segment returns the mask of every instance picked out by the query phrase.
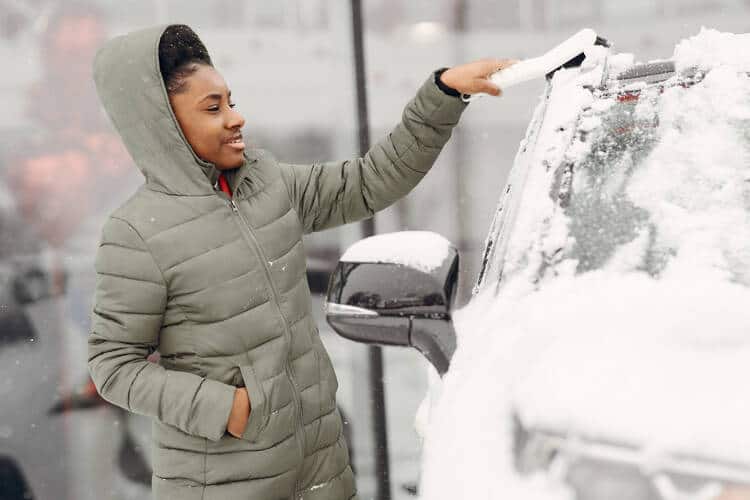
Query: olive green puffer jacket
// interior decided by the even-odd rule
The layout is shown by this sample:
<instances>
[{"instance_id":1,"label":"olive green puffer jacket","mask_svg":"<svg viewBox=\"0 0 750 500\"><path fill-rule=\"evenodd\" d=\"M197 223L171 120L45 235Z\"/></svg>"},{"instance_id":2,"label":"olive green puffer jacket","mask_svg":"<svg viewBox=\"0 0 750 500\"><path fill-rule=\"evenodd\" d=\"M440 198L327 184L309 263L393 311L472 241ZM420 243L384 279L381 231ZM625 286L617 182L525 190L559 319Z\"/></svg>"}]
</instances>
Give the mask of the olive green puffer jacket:
<instances>
[{"instance_id":1,"label":"olive green puffer jacket","mask_svg":"<svg viewBox=\"0 0 750 500\"><path fill-rule=\"evenodd\" d=\"M337 379L312 315L302 235L369 217L408 193L432 166L467 104L440 91L431 75L405 109L400 123L361 159L308 165L283 164L262 150L247 150L244 163L231 178L232 199L215 187L219 170L197 157L185 139L171 109L158 66L158 44L164 25L112 39L98 52L94 65L94 76L100 100L146 180L134 195L110 215L104 226L95 263L97 278L88 351L88 369L99 392L107 401L135 413L152 417L152 490L155 499L195 500L350 499L357 495L336 401ZM241 439L225 430L237 387L245 387L253 408ZM145 358L156 349L162 354L158 365Z\"/></svg>"}]
</instances>

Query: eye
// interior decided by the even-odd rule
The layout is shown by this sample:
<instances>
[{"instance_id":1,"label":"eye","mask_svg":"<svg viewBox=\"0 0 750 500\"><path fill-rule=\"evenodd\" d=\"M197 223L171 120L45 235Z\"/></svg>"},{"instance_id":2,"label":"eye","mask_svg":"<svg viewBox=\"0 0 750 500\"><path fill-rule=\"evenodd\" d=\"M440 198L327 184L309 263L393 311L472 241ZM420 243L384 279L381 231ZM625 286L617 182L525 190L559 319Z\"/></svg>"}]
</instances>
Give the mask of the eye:
<instances>
[{"instance_id":1,"label":"eye","mask_svg":"<svg viewBox=\"0 0 750 500\"><path fill-rule=\"evenodd\" d=\"M215 112L219 110L219 106L217 105L215 105L208 108L207 109L208 111Z\"/></svg>"},{"instance_id":2,"label":"eye","mask_svg":"<svg viewBox=\"0 0 750 500\"><path fill-rule=\"evenodd\" d=\"M236 103L230 103L229 106L230 108L234 108L236 105Z\"/></svg>"}]
</instances>

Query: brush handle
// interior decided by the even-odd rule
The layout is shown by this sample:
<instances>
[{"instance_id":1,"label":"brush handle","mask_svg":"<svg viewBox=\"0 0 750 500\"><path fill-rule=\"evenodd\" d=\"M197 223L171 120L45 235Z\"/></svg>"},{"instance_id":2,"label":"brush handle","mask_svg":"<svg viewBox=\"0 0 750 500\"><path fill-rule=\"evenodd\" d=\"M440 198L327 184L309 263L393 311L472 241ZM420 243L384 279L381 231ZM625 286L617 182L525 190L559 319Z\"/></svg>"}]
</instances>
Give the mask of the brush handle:
<instances>
[{"instance_id":1,"label":"brush handle","mask_svg":"<svg viewBox=\"0 0 750 500\"><path fill-rule=\"evenodd\" d=\"M544 57L537 57L520 61L505 69L495 72L489 77L491 81L503 90L518 84L544 75L546 67Z\"/></svg>"},{"instance_id":2,"label":"brush handle","mask_svg":"<svg viewBox=\"0 0 750 500\"><path fill-rule=\"evenodd\" d=\"M578 32L543 55L535 58L527 59L521 61L490 75L489 79L503 91L517 84L543 76L578 56L596 43L597 35L593 30L587 28ZM463 101L468 102L488 93L477 93L467 97L462 96Z\"/></svg>"}]
</instances>

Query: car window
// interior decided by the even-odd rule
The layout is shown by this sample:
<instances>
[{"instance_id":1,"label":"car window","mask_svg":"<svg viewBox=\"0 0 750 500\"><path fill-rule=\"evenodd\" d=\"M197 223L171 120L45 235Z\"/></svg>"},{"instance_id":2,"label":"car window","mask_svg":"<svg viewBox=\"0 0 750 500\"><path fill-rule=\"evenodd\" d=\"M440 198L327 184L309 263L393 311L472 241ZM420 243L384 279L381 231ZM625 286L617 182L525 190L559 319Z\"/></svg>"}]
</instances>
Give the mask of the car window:
<instances>
[{"instance_id":1,"label":"car window","mask_svg":"<svg viewBox=\"0 0 750 500\"><path fill-rule=\"evenodd\" d=\"M600 268L611 258L618 248L632 241L645 231L651 244L653 230L647 211L635 205L626 193L626 187L637 168L651 152L658 140L655 106L658 99L658 88L636 94L626 94L599 99L596 106L584 111L579 122L576 139L572 147L584 148L585 152L576 162L565 163L559 168L552 194L569 220L570 245L563 249L565 257L575 259L578 273ZM650 273L657 273L664 261L658 250L649 245L648 256L641 265Z\"/></svg>"},{"instance_id":2,"label":"car window","mask_svg":"<svg viewBox=\"0 0 750 500\"><path fill-rule=\"evenodd\" d=\"M643 81L602 90L590 89L590 98L573 117L572 132L561 126L553 134L543 132L535 146L537 158L528 167L548 170L550 174L530 173L536 183L548 182L546 194L537 187L522 186L524 198L535 197L536 206L526 200L526 213L537 209L538 215L528 216L511 231L494 222L484 258L496 260L482 265L497 285L522 270L533 284L560 274L579 274L604 268L617 271L642 271L657 279L679 250L698 248L704 261L715 250L716 265L726 271L728 280L750 286L750 185L745 158L750 158L750 125L745 115L732 116L729 102L724 115L707 105L728 91L711 82L697 86L703 75L683 74L655 83ZM727 75L721 81L724 86L733 81L731 100L750 98L750 84L747 76ZM521 248L512 255L498 255L497 248L504 245ZM562 140L568 141L560 152L548 143ZM551 201L555 207L545 211L537 208ZM691 156L691 142L703 144ZM697 248L695 238L708 240ZM705 154L716 149L716 158ZM500 209L507 209L507 197Z\"/></svg>"},{"instance_id":3,"label":"car window","mask_svg":"<svg viewBox=\"0 0 750 500\"><path fill-rule=\"evenodd\" d=\"M750 240L743 238L750 216L750 186L745 159L750 158L750 138L747 115L727 116L700 108L714 99L711 82L701 85L675 77L668 84L648 86L641 90L604 96L583 112L578 123L577 136L569 148L582 151L575 161L561 167L552 191L568 221L568 237L563 256L576 262L576 274L609 266L614 269L643 271L657 278L674 256L697 248L703 261L709 252L717 252L714 264L727 270L730 280L750 286ZM740 77L732 99L750 98L750 84L747 77ZM691 154L691 144L701 143L699 152ZM717 149L715 157L702 152ZM695 239L707 239L705 245Z\"/></svg>"}]
</instances>

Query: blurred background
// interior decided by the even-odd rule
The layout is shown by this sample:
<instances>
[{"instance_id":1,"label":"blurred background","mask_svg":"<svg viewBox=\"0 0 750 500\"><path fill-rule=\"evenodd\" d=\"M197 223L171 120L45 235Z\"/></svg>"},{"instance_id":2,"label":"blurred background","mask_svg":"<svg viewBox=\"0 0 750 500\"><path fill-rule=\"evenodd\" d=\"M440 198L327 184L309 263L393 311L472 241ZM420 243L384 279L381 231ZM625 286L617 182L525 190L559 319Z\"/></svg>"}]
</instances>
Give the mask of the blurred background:
<instances>
[{"instance_id":1,"label":"blurred background","mask_svg":"<svg viewBox=\"0 0 750 500\"><path fill-rule=\"evenodd\" d=\"M178 0L88 1L0 0L0 105L0 446L0 499L114 499L147 498L150 483L149 422L102 401L87 378L86 345L94 283L93 258L104 218L136 189L142 179L99 106L91 77L91 60L98 46L111 36L158 23L187 23L202 37L247 121L244 137L286 162L309 162L349 158L359 154L351 3L343 0ZM747 32L750 0L362 0L365 76L371 143L382 137L398 122L404 105L433 70L485 57L525 58L539 55L585 26L608 38L615 52L633 52L639 61L669 58L678 40L696 34L701 26L735 32ZM432 171L408 197L375 216L377 233L409 229L436 231L451 240L460 250L459 305L469 300L486 234L507 174L544 84L541 80L510 89L501 99L485 98L471 103ZM420 441L413 427L413 417L427 387L427 366L416 352L387 347L383 352L391 489L394 498L411 498L419 477ZM314 297L323 339L330 351L340 380L339 397L347 426L361 499L373 498L376 483L374 457L376 446L368 391L367 348L336 337L325 325L321 295ZM311 235L306 242L312 289L322 292L339 255L363 234L358 224Z\"/></svg>"}]
</instances>

